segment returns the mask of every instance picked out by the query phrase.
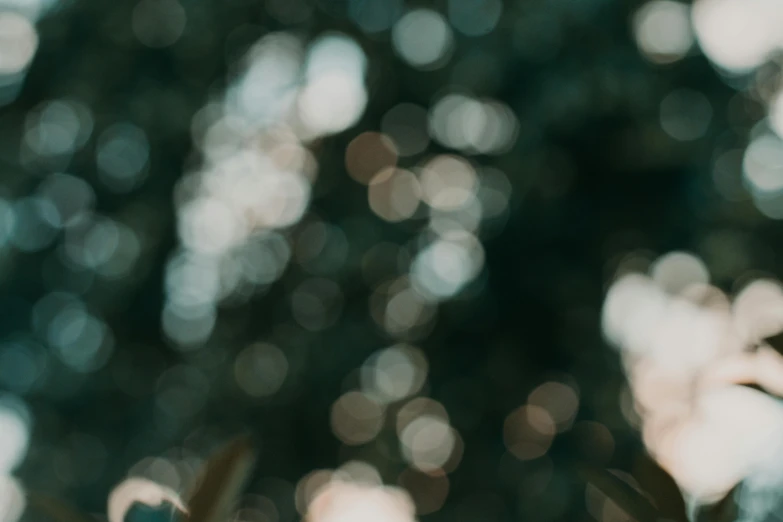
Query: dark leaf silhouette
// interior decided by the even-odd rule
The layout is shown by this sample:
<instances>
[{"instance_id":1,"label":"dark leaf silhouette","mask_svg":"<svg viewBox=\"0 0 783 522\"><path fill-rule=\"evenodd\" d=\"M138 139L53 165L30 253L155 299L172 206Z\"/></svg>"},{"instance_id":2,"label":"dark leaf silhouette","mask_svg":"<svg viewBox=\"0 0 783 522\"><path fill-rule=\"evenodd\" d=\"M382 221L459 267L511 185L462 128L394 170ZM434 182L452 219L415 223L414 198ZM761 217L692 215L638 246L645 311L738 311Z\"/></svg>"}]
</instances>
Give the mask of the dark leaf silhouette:
<instances>
[{"instance_id":1,"label":"dark leaf silhouette","mask_svg":"<svg viewBox=\"0 0 783 522\"><path fill-rule=\"evenodd\" d=\"M732 522L738 519L738 515L733 492L730 493L720 501L714 504L707 506L700 506L693 515L693 522Z\"/></svg>"},{"instance_id":2,"label":"dark leaf silhouette","mask_svg":"<svg viewBox=\"0 0 783 522\"><path fill-rule=\"evenodd\" d=\"M584 479L589 482L613 501L630 516L638 522L660 522L666 519L653 504L642 494L620 478L605 470L584 464L580 464L577 468Z\"/></svg>"},{"instance_id":3,"label":"dark leaf silhouette","mask_svg":"<svg viewBox=\"0 0 783 522\"><path fill-rule=\"evenodd\" d=\"M189 522L223 522L228 519L251 472L256 458L256 453L250 438L242 436L232 441L214 455L206 464L201 477L195 489L189 497L186 504L190 511Z\"/></svg>"}]
</instances>

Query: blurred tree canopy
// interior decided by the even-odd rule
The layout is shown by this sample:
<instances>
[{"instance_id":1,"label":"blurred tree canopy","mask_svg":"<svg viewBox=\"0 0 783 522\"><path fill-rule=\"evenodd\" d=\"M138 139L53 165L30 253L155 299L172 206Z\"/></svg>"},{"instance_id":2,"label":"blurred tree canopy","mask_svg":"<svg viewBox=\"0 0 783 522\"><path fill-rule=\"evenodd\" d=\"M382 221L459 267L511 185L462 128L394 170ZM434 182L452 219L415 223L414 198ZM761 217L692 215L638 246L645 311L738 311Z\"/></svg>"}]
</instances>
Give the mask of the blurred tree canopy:
<instances>
[{"instance_id":1,"label":"blurred tree canopy","mask_svg":"<svg viewBox=\"0 0 783 522\"><path fill-rule=\"evenodd\" d=\"M422 521L590 520L591 474L612 470L627 481L630 475L669 519L682 520L682 503L672 480L645 455L639 436L620 410L625 383L618 359L602 340L600 310L607 283L630 252L695 251L708 264L718 285L728 290L750 269L780 276L776 241L780 230L744 200L729 200L715 189L712 169L719 154L744 145L764 110L759 100L726 84L697 51L671 64L652 64L636 47L631 19L643 2L618 0L431 1L287 0L157 1L181 6L186 22L177 41L162 47L145 46L134 27L138 1L70 0L57 4L37 22L38 46L19 92L0 109L0 194L5 202L17 202L37 191L52 173L66 173L87 182L94 196L94 212L130 227L138 240L138 257L120 277L107 277L64 260L65 240L55 236L40 247L20 248L17 240L3 243L0 260L0 387L26 404L32 418L30 447L18 474L25 487L62 497L90 512L103 513L108 490L146 457L182 458L181 447L200 455L235 433L251 431L260 449L257 471L248 490L275 500L280 522L294 521L294 487L305 474L356 459L370 462L390 484L407 468L393 424L365 444L347 445L334 434L333 403L361 383L360 367L377 351L405 340L426 354L427 382L419 393L443 405L463 447L461 458L448 474L448 496ZM178 228L177 183L205 162L204 151L194 146L193 119L208 102L219 100L241 74L248 54L259 39L276 31L291 34L305 44L335 31L355 41L366 56L366 106L358 122L341 131L305 142L318 164L307 213L300 221L281 229L294 254L279 278L259 292L222 303L209 339L184 350L164 334L161 315L167 301L167 264L181 246ZM512 110L518 125L514 141L503 153L467 154L475 164L501 170L510 186L507 208L478 234L484 251L481 272L452 298L438 303L425 330L408 338L392 335L374 320L371 311L378 286L398 271L393 256L412 256L427 215L389 223L368 206L368 188L352 179L346 166L346 150L362 132L381 132L385 115L401 102L428 108L449 91L500 102ZM113 348L105 361L88 371L77 371L60 360L39 327L41 299L53 292L75 294L111 333ZM579 404L571 429L559 432L541 458L517 459L504 442L504 422L542 382L564 382L578 392ZM394 47L390 21L417 7L442 13L456 29L450 57L428 71L411 66ZM92 128L82 147L66 155L40 155L25 145L35 115L48 100L74 99L90 110ZM117 191L103 181L95 158L101 134L119 121L141 128L150 147L144 180L131 189ZM697 140L676 140L661 127L661 100L678 88L703 93L713 110L709 127ZM253 396L237 384L237 358L249 345L271 343L284 354L284 381L273 395ZM340 288L332 323L312 330L296 316L294 295L315 274ZM336 268L313 269L303 262L312 223L326 223L338 230ZM399 166L412 169L427 157L456 152L435 138L421 152L399 159ZM502 12L488 31L472 31L464 18L480 20L493 8ZM20 382L15 365L37 367L35 382ZM179 21L156 17L162 35ZM17 234L42 235L32 224ZM6 346L26 345L24 358Z\"/></svg>"}]
</instances>

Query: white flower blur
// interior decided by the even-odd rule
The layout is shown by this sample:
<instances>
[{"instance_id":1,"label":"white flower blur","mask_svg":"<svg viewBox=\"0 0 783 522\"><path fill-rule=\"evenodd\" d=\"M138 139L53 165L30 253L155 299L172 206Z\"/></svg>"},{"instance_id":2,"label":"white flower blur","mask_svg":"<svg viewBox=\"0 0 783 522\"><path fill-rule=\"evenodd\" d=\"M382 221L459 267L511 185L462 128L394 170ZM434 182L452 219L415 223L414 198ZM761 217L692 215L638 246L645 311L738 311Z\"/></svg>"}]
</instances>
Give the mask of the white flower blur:
<instances>
[{"instance_id":1,"label":"white flower blur","mask_svg":"<svg viewBox=\"0 0 783 522\"><path fill-rule=\"evenodd\" d=\"M318 492L308 507L307 522L415 522L415 508L410 498L406 492L398 488L354 483L337 480L328 483Z\"/></svg>"},{"instance_id":2,"label":"white flower blur","mask_svg":"<svg viewBox=\"0 0 783 522\"><path fill-rule=\"evenodd\" d=\"M169 503L184 513L189 512L177 493L169 488L165 487L150 480L139 478L129 478L121 483L112 490L109 497L107 511L109 522L122 522L133 504L138 503L154 507L160 506L165 502Z\"/></svg>"},{"instance_id":3,"label":"white flower blur","mask_svg":"<svg viewBox=\"0 0 783 522\"><path fill-rule=\"evenodd\" d=\"M652 266L651 275L631 274L619 278L608 291L603 311L603 328L607 339L620 349L647 450L679 485L692 507L717 502L740 484L739 508L744 514L765 513L775 496L770 494L783 480L783 475L776 464L783 450L783 357L763 341L783 331L783 291L778 283L765 280L756 281L745 287L732 302L724 293L708 284L708 275L700 261L690 254L679 253L663 257ZM749 388L743 384L757 385L761 390Z\"/></svg>"}]
</instances>

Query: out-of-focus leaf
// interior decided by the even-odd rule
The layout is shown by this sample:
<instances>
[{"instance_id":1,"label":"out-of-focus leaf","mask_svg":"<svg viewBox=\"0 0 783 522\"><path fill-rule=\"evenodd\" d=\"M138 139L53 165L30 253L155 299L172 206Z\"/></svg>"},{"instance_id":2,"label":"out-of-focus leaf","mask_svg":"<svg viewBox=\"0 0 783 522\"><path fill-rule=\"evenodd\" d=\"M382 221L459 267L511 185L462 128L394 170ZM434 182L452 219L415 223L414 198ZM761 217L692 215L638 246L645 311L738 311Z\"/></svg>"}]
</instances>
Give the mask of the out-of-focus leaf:
<instances>
[{"instance_id":1,"label":"out-of-focus leaf","mask_svg":"<svg viewBox=\"0 0 783 522\"><path fill-rule=\"evenodd\" d=\"M578 464L577 468L582 477L602 492L613 501L630 516L638 522L659 522L665 519L656 507L643 495L628 484L608 471L584 464Z\"/></svg>"},{"instance_id":2,"label":"out-of-focus leaf","mask_svg":"<svg viewBox=\"0 0 783 522\"><path fill-rule=\"evenodd\" d=\"M190 512L189 522L223 522L227 520L252 470L256 457L256 453L250 438L244 436L235 439L214 455L206 464L200 480L186 503Z\"/></svg>"},{"instance_id":3,"label":"out-of-focus leaf","mask_svg":"<svg viewBox=\"0 0 783 522\"><path fill-rule=\"evenodd\" d=\"M783 331L775 335L764 339L763 342L773 348L777 352L783 354Z\"/></svg>"}]
</instances>

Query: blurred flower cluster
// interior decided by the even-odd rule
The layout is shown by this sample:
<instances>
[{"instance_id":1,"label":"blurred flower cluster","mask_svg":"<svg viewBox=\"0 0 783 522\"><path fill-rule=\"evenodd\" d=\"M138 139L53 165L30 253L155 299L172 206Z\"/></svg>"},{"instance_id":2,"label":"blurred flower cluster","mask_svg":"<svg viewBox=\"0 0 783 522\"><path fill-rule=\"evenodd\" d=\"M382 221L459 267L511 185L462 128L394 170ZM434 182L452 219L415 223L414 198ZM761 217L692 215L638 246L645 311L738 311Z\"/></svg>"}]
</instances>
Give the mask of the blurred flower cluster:
<instances>
[{"instance_id":1,"label":"blurred flower cluster","mask_svg":"<svg viewBox=\"0 0 783 522\"><path fill-rule=\"evenodd\" d=\"M334 473L326 471L312 473L306 482L301 483L297 498L306 505L306 521L311 522L330 522L334 521L357 522L370 519L386 522L414 522L416 509L409 495L403 489L382 486L377 471L360 463L350 462Z\"/></svg>"},{"instance_id":2,"label":"blurred flower cluster","mask_svg":"<svg viewBox=\"0 0 783 522\"><path fill-rule=\"evenodd\" d=\"M633 397L633 411L627 411L631 419L638 415L645 444L650 452L678 483L694 507L716 503L743 481L739 502L743 520L759 520L778 507L780 496L777 492L783 473L778 463L783 453L780 436L783 432L783 357L768 341L783 332L783 287L777 281L758 279L745 285L732 301L720 290L709 284L709 273L701 260L688 253L674 252L661 257L652 264L649 275L627 274L619 278L609 290L604 307L604 331L608 338L620 349ZM756 385L759 391L742 385Z\"/></svg>"}]
</instances>

